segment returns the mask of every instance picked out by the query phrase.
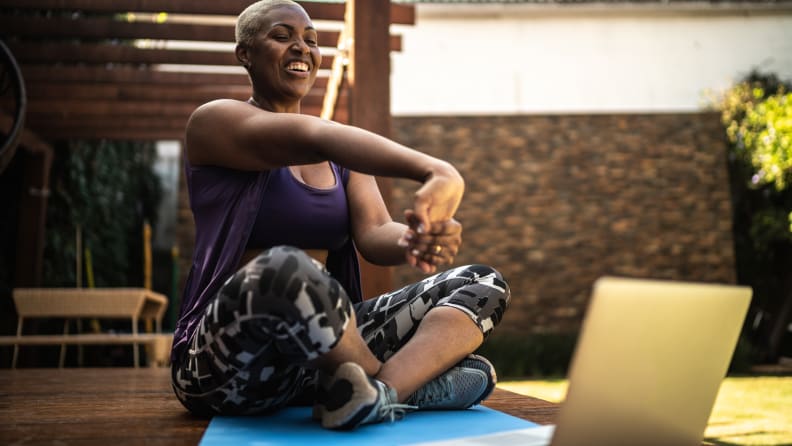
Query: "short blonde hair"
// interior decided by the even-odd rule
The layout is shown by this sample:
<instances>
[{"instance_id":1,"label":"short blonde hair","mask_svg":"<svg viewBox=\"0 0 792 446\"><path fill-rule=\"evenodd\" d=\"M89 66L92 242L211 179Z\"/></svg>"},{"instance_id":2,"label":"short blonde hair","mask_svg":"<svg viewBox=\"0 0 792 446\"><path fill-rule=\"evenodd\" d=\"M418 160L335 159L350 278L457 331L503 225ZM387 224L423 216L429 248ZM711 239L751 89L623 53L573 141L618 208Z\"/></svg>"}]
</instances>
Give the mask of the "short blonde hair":
<instances>
[{"instance_id":1,"label":"short blonde hair","mask_svg":"<svg viewBox=\"0 0 792 446\"><path fill-rule=\"evenodd\" d=\"M292 0L260 0L250 5L238 16L236 24L235 33L236 43L241 44L250 45L256 35L261 29L262 24L261 17L276 7L285 6L296 6L302 9L302 6Z\"/></svg>"}]
</instances>

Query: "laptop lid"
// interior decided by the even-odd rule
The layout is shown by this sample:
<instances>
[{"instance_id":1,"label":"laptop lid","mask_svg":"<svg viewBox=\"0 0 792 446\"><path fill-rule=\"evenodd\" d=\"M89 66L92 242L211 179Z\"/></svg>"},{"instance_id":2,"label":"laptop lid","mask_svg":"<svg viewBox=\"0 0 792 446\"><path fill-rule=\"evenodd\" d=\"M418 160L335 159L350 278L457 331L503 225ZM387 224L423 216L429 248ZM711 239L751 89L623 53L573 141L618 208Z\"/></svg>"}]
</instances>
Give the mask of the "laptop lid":
<instances>
[{"instance_id":1,"label":"laptop lid","mask_svg":"<svg viewBox=\"0 0 792 446\"><path fill-rule=\"evenodd\" d=\"M720 384L726 373L750 302L752 291L748 287L606 277L596 281L570 369L568 393L560 411L552 441L553 446L641 445L645 446L700 445Z\"/></svg>"}]
</instances>

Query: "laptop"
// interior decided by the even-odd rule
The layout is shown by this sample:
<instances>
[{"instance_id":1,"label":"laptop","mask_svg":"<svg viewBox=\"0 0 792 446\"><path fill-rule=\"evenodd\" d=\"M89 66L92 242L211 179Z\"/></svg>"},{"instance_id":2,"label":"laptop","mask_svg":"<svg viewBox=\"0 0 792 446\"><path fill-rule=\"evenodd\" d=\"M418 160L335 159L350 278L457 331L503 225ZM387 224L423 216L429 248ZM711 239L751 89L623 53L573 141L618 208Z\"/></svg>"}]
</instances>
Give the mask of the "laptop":
<instances>
[{"instance_id":1,"label":"laptop","mask_svg":"<svg viewBox=\"0 0 792 446\"><path fill-rule=\"evenodd\" d=\"M699 446L721 383L726 373L744 321L752 293L749 287L609 277L604 277L596 281L570 368L568 391L555 425L453 440L456 445L616 446L623 445L664 446Z\"/></svg>"}]
</instances>

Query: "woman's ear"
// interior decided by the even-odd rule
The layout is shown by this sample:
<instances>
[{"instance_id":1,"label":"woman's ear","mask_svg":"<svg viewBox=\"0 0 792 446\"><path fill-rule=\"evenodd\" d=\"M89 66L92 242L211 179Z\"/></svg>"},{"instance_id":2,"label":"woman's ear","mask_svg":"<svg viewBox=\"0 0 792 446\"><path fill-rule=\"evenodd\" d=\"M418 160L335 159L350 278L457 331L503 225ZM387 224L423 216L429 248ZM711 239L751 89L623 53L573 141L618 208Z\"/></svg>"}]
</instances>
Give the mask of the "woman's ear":
<instances>
[{"instance_id":1,"label":"woman's ear","mask_svg":"<svg viewBox=\"0 0 792 446\"><path fill-rule=\"evenodd\" d=\"M241 44L237 44L235 48L235 54L238 60L245 68L249 69L250 63L248 51L245 45Z\"/></svg>"}]
</instances>

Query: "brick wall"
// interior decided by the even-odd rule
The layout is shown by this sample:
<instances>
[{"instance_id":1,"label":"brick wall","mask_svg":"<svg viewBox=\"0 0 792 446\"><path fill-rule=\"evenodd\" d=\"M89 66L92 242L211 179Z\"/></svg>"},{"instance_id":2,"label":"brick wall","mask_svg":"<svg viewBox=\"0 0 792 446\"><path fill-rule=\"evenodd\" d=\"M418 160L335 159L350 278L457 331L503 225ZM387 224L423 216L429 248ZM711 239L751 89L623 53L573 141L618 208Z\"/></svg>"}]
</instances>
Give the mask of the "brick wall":
<instances>
[{"instance_id":1,"label":"brick wall","mask_svg":"<svg viewBox=\"0 0 792 446\"><path fill-rule=\"evenodd\" d=\"M604 274L711 282L735 282L730 209L723 131L716 114L660 114L648 115L522 116L472 117L402 117L393 119L393 138L402 143L454 163L466 178L466 194L457 216L464 226L464 242L456 264L479 262L495 266L505 275L512 288L513 300L500 332L551 332L576 331L594 279ZM178 230L183 274L188 273L194 230L182 178ZM392 216L400 218L417 184L397 179L393 184ZM394 270L394 287L422 277L405 266Z\"/></svg>"},{"instance_id":2,"label":"brick wall","mask_svg":"<svg viewBox=\"0 0 792 446\"><path fill-rule=\"evenodd\" d=\"M593 281L603 274L712 282L735 282L726 150L722 127L716 114L633 115L446 117L405 117L393 119L394 140L454 163L466 179L466 193L457 216L464 226L462 249L456 263L487 263L501 270L512 287L513 301L500 331L547 332L577 330ZM416 184L398 179L394 184L391 214L398 217L409 203ZM393 278L398 285L421 277L407 267L397 267Z\"/></svg>"}]
</instances>

